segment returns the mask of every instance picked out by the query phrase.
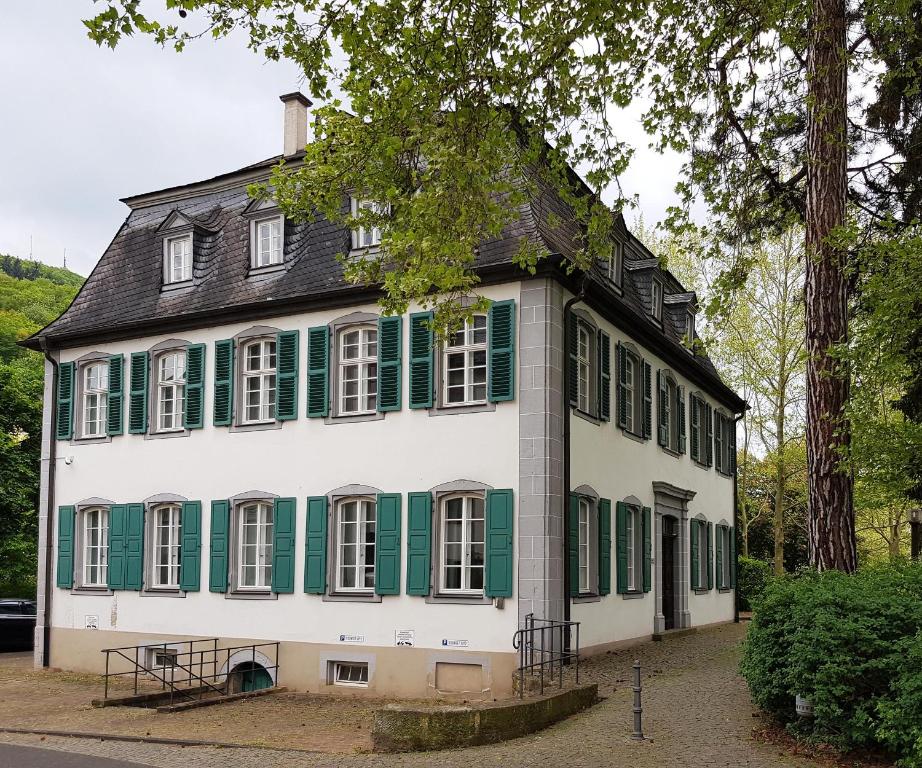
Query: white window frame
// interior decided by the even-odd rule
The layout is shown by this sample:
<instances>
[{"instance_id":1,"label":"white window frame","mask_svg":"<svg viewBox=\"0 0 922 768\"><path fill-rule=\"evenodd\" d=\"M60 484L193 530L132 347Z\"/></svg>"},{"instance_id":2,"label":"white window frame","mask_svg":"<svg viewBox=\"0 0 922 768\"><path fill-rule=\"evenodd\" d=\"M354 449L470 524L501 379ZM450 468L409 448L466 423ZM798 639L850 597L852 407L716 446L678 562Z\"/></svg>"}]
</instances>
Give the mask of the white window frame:
<instances>
[{"instance_id":1,"label":"white window frame","mask_svg":"<svg viewBox=\"0 0 922 768\"><path fill-rule=\"evenodd\" d=\"M155 358L157 382L155 400L155 431L160 433L180 431L184 430L184 419L187 363L186 349L168 349L157 354ZM164 379L164 369L166 361L173 357L173 379ZM168 393L173 406L173 411L170 415L164 413L165 397ZM176 375L176 368L180 368L180 375ZM182 365L176 365L180 360ZM169 415L169 421L164 420Z\"/></svg>"},{"instance_id":2,"label":"white window frame","mask_svg":"<svg viewBox=\"0 0 922 768\"><path fill-rule=\"evenodd\" d=\"M686 314L686 343L690 351L693 351L693 347L696 337L696 329L695 325L696 321L696 313L690 310Z\"/></svg>"},{"instance_id":3,"label":"white window frame","mask_svg":"<svg viewBox=\"0 0 922 768\"><path fill-rule=\"evenodd\" d=\"M333 685L352 687L358 687L367 688L369 681L369 666L368 662L361 662L333 661L332 666L331 681ZM358 671L358 679L353 679L355 671Z\"/></svg>"},{"instance_id":4,"label":"white window frame","mask_svg":"<svg viewBox=\"0 0 922 768\"><path fill-rule=\"evenodd\" d=\"M94 360L81 365L82 402L81 417L81 437L103 437L107 435L108 413L109 366L107 360ZM95 386L90 386L90 373L98 368ZM91 401L95 417L91 422L88 417L91 410Z\"/></svg>"},{"instance_id":5,"label":"white window frame","mask_svg":"<svg viewBox=\"0 0 922 768\"><path fill-rule=\"evenodd\" d=\"M151 585L152 589L178 590L180 585L181 543L181 505L174 503L164 503L151 508L152 520ZM162 571L165 567L168 575L166 582L162 578ZM166 525L161 524L165 513Z\"/></svg>"},{"instance_id":6,"label":"white window frame","mask_svg":"<svg viewBox=\"0 0 922 768\"><path fill-rule=\"evenodd\" d=\"M277 395L277 349L275 337L261 337L252 339L248 339L241 344L241 381L242 387L241 424L261 424L275 421L275 406ZM259 364L257 368L250 369L250 349L259 346ZM257 394L257 403L250 404L250 394ZM259 412L255 418L251 418L251 410L254 406ZM251 390L250 381L255 381L258 386Z\"/></svg>"},{"instance_id":7,"label":"white window frame","mask_svg":"<svg viewBox=\"0 0 922 768\"><path fill-rule=\"evenodd\" d=\"M375 586L375 567L377 512L375 497L366 496L354 496L337 499L335 503L335 533L336 549L334 587L336 593L359 594L373 594ZM343 509L350 504L356 504L356 520L352 522L343 521ZM352 569L355 586L344 586L344 572L346 568ZM354 542L346 542L345 529L347 525L354 525L356 534ZM348 548L354 549L354 564L345 565L345 554ZM364 576L371 570L371 586L366 586ZM371 541L366 541L370 531Z\"/></svg>"},{"instance_id":8,"label":"white window frame","mask_svg":"<svg viewBox=\"0 0 922 768\"><path fill-rule=\"evenodd\" d=\"M363 225L358 225L352 230L353 250L366 250L380 247L382 236L381 228L377 226L367 227ZM389 209L387 205L371 200L352 197L352 214L354 218L358 216L361 210L376 210L381 213L386 213Z\"/></svg>"},{"instance_id":9,"label":"white window frame","mask_svg":"<svg viewBox=\"0 0 922 768\"><path fill-rule=\"evenodd\" d=\"M606 276L609 281L620 287L622 280L623 246L621 242L616 240L613 244L612 250L606 265Z\"/></svg>"},{"instance_id":10,"label":"white window frame","mask_svg":"<svg viewBox=\"0 0 922 768\"><path fill-rule=\"evenodd\" d=\"M708 524L706 520L698 518L698 523L696 527L698 539L698 587L699 591L708 591Z\"/></svg>"},{"instance_id":11,"label":"white window frame","mask_svg":"<svg viewBox=\"0 0 922 768\"><path fill-rule=\"evenodd\" d=\"M163 280L165 285L175 285L190 282L193 277L193 233L185 234L164 238L164 275ZM175 261L177 254L174 253L174 245L182 245L183 248L179 255L179 269L177 270Z\"/></svg>"},{"instance_id":12,"label":"white window frame","mask_svg":"<svg viewBox=\"0 0 922 768\"><path fill-rule=\"evenodd\" d=\"M654 277L651 282L651 313L654 319L658 321L662 320L663 309L664 287L663 283L658 278Z\"/></svg>"},{"instance_id":13,"label":"white window frame","mask_svg":"<svg viewBox=\"0 0 922 768\"><path fill-rule=\"evenodd\" d=\"M729 526L721 524L717 526L717 531L719 531L718 544L721 554L721 577L718 586L722 589L731 589L731 572L732 564L730 561L730 554L731 550L730 543L730 535L731 531Z\"/></svg>"},{"instance_id":14,"label":"white window frame","mask_svg":"<svg viewBox=\"0 0 922 768\"><path fill-rule=\"evenodd\" d=\"M274 504L266 501L247 501L239 503L236 510L236 580L235 589L239 591L267 592L271 590L272 582L272 565L274 541ZM255 542L247 542L245 533L248 528L256 528ZM256 522L251 524L246 522L247 512L252 509L256 511ZM246 562L245 551L253 549L255 556L252 563ZM251 581L244 576L248 570L252 570L255 578Z\"/></svg>"},{"instance_id":15,"label":"white window frame","mask_svg":"<svg viewBox=\"0 0 922 768\"><path fill-rule=\"evenodd\" d=\"M276 214L271 216L256 218L251 223L251 269L263 269L281 265L284 261L285 220L283 214ZM275 225L279 229L274 235L271 230ZM268 228L269 232L265 237L262 229ZM268 243L268 249L263 248L264 243Z\"/></svg>"},{"instance_id":16,"label":"white window frame","mask_svg":"<svg viewBox=\"0 0 922 768\"><path fill-rule=\"evenodd\" d=\"M91 507L80 511L81 556L80 581L81 586L91 588L108 588L108 553L109 511L108 507ZM90 544L90 534L92 530L98 533L95 544ZM92 571L93 577L89 577Z\"/></svg>"},{"instance_id":17,"label":"white window frame","mask_svg":"<svg viewBox=\"0 0 922 768\"><path fill-rule=\"evenodd\" d=\"M626 558L627 566L627 591L632 592L637 591L637 536L639 525L639 516L637 508L631 504L626 507L625 520Z\"/></svg>"},{"instance_id":18,"label":"white window frame","mask_svg":"<svg viewBox=\"0 0 922 768\"><path fill-rule=\"evenodd\" d=\"M591 341L592 331L585 323L577 321L577 346L576 353L577 375L577 409L585 413L589 413L591 401L592 347Z\"/></svg>"},{"instance_id":19,"label":"white window frame","mask_svg":"<svg viewBox=\"0 0 922 768\"><path fill-rule=\"evenodd\" d=\"M460 493L447 495L439 499L439 592L444 595L483 596L484 588L472 587L473 575L479 570L481 574L481 584L485 586L486 572L485 497L478 494ZM462 500L461 541L447 542L447 515L449 501ZM460 570L461 580L460 587L447 587L448 568L457 569L456 565L449 566L447 562L447 548L449 544L461 544L461 557ZM473 562L472 551L479 543L483 556L483 560L479 565ZM472 534L472 529L478 520L482 525L484 536L478 541ZM475 502L479 503L480 517L473 517Z\"/></svg>"},{"instance_id":20,"label":"white window frame","mask_svg":"<svg viewBox=\"0 0 922 768\"><path fill-rule=\"evenodd\" d=\"M637 386L637 375L639 370L642 370L642 363L629 350L625 350L624 357L624 362L628 370L627 374L624 378L625 382L624 388L625 400L625 430L633 434L638 434L634 428L637 415L637 397L639 389Z\"/></svg>"},{"instance_id":21,"label":"white window frame","mask_svg":"<svg viewBox=\"0 0 922 768\"><path fill-rule=\"evenodd\" d=\"M443 346L441 359L442 365L442 406L447 407L456 407L487 404L487 394L488 362L487 358L488 338L488 328L487 315L479 313L465 319L463 328L453 333ZM449 368L449 357L463 355L464 368ZM463 383L450 383L451 371L463 371ZM450 401L449 393L463 388L464 399L460 401ZM475 380L482 371L482 381ZM475 362L482 355L482 363ZM482 341L477 340L482 334Z\"/></svg>"},{"instance_id":22,"label":"white window frame","mask_svg":"<svg viewBox=\"0 0 922 768\"><path fill-rule=\"evenodd\" d=\"M377 410L378 384L378 325L364 324L346 326L337 330L337 414L350 416L374 414ZM345 353L347 336L358 333L358 357L346 358ZM346 395L346 382L356 382L356 392ZM347 408L347 400L356 399L357 408ZM356 377L346 377L349 368L355 368Z\"/></svg>"},{"instance_id":23,"label":"white window frame","mask_svg":"<svg viewBox=\"0 0 922 768\"><path fill-rule=\"evenodd\" d=\"M577 522L578 534L578 592L583 595L592 593L591 580L592 505L589 499L585 497L578 497L578 518Z\"/></svg>"}]
</instances>

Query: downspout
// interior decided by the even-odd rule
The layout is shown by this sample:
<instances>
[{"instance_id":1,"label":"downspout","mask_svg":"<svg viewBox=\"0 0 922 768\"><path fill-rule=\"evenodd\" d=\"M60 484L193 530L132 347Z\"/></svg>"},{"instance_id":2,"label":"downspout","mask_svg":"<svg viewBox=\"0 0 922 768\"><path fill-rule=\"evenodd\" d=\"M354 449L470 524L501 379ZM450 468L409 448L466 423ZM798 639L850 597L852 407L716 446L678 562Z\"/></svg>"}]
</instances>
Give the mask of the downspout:
<instances>
[{"instance_id":1,"label":"downspout","mask_svg":"<svg viewBox=\"0 0 922 768\"><path fill-rule=\"evenodd\" d=\"M56 437L55 428L57 391L59 374L59 364L49 353L45 339L41 339L41 346L45 359L52 365L51 409L50 432L47 438L49 443L48 454L48 464L45 533L45 564L43 585L44 599L42 620L43 630L42 667L49 667L50 653L52 583L52 568L54 501L56 456Z\"/></svg>"},{"instance_id":2,"label":"downspout","mask_svg":"<svg viewBox=\"0 0 922 768\"><path fill-rule=\"evenodd\" d=\"M564 621L569 621L571 605L570 596L569 537L569 527L567 519L569 512L569 501L571 478L571 439L570 394L569 390L570 374L570 356L568 347L571 319L570 311L573 305L584 300L588 275L584 272L579 292L567 301L563 308L563 384L562 388L563 446L563 555ZM567 633L567 650L569 650L569 633Z\"/></svg>"},{"instance_id":3,"label":"downspout","mask_svg":"<svg viewBox=\"0 0 922 768\"><path fill-rule=\"evenodd\" d=\"M734 623L739 623L740 619L740 606L738 581L739 575L739 548L734 540L733 549L735 556L732 566L734 570L734 576L733 580L734 588ZM733 533L734 539L738 535L739 529L739 509L738 486L738 461L734 458L733 487ZM734 427L733 431L734 441L734 455L736 455L736 446L735 442L736 434L736 425L745 417L745 409L744 412L734 416Z\"/></svg>"}]
</instances>

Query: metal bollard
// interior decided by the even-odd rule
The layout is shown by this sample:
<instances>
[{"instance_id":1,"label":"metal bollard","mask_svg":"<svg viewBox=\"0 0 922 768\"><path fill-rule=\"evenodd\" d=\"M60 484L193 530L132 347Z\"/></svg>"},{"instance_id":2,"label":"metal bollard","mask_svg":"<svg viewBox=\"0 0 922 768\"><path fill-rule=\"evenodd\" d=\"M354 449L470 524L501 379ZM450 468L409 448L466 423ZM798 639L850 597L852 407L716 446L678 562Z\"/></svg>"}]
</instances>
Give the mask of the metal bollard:
<instances>
[{"instance_id":1,"label":"metal bollard","mask_svg":"<svg viewBox=\"0 0 922 768\"><path fill-rule=\"evenodd\" d=\"M644 737L642 729L642 713L641 694L642 690L641 681L641 666L639 660L636 660L633 665L633 727L632 740L643 741Z\"/></svg>"}]
</instances>

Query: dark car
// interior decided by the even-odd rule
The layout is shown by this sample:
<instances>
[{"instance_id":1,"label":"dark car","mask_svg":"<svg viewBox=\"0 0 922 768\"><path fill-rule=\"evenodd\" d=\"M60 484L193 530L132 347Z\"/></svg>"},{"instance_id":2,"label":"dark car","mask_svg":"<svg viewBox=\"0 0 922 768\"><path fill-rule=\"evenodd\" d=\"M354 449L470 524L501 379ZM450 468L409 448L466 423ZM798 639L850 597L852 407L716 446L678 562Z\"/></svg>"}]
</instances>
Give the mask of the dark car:
<instances>
[{"instance_id":1,"label":"dark car","mask_svg":"<svg viewBox=\"0 0 922 768\"><path fill-rule=\"evenodd\" d=\"M36 621L36 601L4 598L0 600L0 650L30 650L33 646L33 640Z\"/></svg>"}]
</instances>

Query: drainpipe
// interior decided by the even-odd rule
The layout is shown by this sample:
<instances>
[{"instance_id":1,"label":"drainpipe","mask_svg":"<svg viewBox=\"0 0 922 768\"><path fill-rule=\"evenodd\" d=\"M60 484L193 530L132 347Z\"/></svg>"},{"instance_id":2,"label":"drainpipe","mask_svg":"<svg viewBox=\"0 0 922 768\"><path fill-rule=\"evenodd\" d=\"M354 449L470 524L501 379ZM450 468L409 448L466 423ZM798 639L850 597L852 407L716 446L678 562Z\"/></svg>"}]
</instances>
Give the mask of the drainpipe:
<instances>
[{"instance_id":1,"label":"drainpipe","mask_svg":"<svg viewBox=\"0 0 922 768\"><path fill-rule=\"evenodd\" d=\"M52 583L52 568L54 501L56 458L56 445L55 420L57 416L55 407L59 375L58 362L50 355L46 340L42 338L41 345L45 359L52 365L51 409L50 434L43 437L43 443L46 438L49 444L48 453L48 466L46 503L45 550L43 554L45 559L44 578L42 586L44 594L42 622L43 630L42 665L48 668L50 655Z\"/></svg>"},{"instance_id":2,"label":"drainpipe","mask_svg":"<svg viewBox=\"0 0 922 768\"><path fill-rule=\"evenodd\" d=\"M738 469L738 462L734 461L733 484L733 534L735 539L739 531ZM740 619L740 607L738 583L738 578L739 548L734 540L734 547L735 557L732 566L734 570L734 575L733 582L736 586L734 588L734 623L739 623ZM745 415L745 410L744 412L734 416L734 427L733 431L734 441L734 456L736 452L735 436L736 438L736 426Z\"/></svg>"},{"instance_id":3,"label":"drainpipe","mask_svg":"<svg viewBox=\"0 0 922 768\"><path fill-rule=\"evenodd\" d=\"M563 442L563 543L564 555L563 559L564 621L570 621L570 608L569 527L567 520L569 508L571 453L570 447L571 439L570 394L569 390L570 374L570 357L568 347L568 341L570 337L570 325L572 321L570 311L574 305L584 300L588 275L584 273L578 293L566 302L563 309L563 384L562 388ZM569 651L570 645L569 633L566 633L566 650Z\"/></svg>"}]
</instances>

